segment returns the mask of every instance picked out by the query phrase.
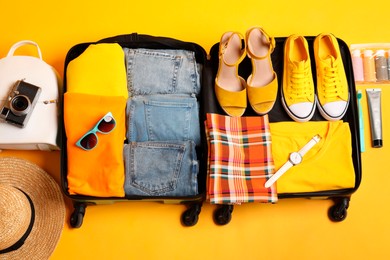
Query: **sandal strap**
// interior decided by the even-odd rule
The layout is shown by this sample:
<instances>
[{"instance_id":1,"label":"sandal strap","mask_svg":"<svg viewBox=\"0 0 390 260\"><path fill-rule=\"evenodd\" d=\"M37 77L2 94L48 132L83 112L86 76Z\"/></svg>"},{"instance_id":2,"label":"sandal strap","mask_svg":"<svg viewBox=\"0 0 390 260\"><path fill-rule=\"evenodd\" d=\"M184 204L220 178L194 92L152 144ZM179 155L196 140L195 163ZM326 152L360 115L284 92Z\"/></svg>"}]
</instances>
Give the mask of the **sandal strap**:
<instances>
[{"instance_id":1,"label":"sandal strap","mask_svg":"<svg viewBox=\"0 0 390 260\"><path fill-rule=\"evenodd\" d=\"M221 87L218 83L218 81L216 78L215 82L215 91L217 99L222 108L223 107L229 107L246 108L247 104L246 105L247 97L247 89L245 81L243 78L239 77L240 81L244 84L243 89L239 91L230 91Z\"/></svg>"},{"instance_id":2,"label":"sandal strap","mask_svg":"<svg viewBox=\"0 0 390 260\"><path fill-rule=\"evenodd\" d=\"M265 86L261 87L255 87L248 85L247 89L248 93L248 98L251 104L253 105L266 102L275 102L276 98L277 98L278 86L278 82L276 72L274 78L270 83Z\"/></svg>"},{"instance_id":3,"label":"sandal strap","mask_svg":"<svg viewBox=\"0 0 390 260\"><path fill-rule=\"evenodd\" d=\"M247 32L246 39L247 51L250 57L257 59L262 59L266 58L274 51L275 45L275 38L266 33L264 29L260 27L254 27ZM270 44L270 46L268 52L265 56L258 56L256 55L252 52L251 51L249 47L249 37L251 32L256 29L258 29L268 40Z\"/></svg>"},{"instance_id":4,"label":"sandal strap","mask_svg":"<svg viewBox=\"0 0 390 260\"><path fill-rule=\"evenodd\" d=\"M246 50L245 45L243 49L242 44L242 39L244 39L244 38L241 33L237 32L232 32L231 34L226 41L222 42L222 38L219 47L219 59L222 60L225 65L231 67L238 66L239 63L245 58L246 54ZM239 58L235 63L231 64L226 62L224 58L224 55L229 44L232 39L234 35L238 35L241 41L241 54Z\"/></svg>"}]
</instances>

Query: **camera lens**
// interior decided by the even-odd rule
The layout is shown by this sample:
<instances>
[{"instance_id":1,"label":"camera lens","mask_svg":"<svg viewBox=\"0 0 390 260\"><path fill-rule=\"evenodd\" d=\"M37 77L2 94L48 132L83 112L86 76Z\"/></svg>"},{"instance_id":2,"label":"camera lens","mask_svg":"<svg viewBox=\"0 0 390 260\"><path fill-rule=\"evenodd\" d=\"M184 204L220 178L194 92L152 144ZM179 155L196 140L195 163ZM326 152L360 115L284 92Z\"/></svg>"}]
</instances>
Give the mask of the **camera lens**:
<instances>
[{"instance_id":1,"label":"camera lens","mask_svg":"<svg viewBox=\"0 0 390 260\"><path fill-rule=\"evenodd\" d=\"M11 110L15 115L19 116L27 114L30 107L30 100L25 96L21 95L17 95L10 101Z\"/></svg>"}]
</instances>

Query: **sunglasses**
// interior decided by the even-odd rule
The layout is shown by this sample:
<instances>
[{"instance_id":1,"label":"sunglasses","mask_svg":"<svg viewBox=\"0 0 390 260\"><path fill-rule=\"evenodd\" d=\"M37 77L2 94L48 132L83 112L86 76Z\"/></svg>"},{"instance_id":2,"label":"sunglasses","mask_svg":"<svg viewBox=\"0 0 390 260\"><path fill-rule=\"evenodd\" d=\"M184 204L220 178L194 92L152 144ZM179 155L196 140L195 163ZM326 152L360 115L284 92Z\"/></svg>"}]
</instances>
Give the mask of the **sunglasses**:
<instances>
[{"instance_id":1,"label":"sunglasses","mask_svg":"<svg viewBox=\"0 0 390 260\"><path fill-rule=\"evenodd\" d=\"M80 138L76 143L77 146L87 151L94 149L97 146L98 142L98 137L96 133L98 132L102 134L107 134L111 132L115 127L116 126L116 122L111 112L108 112L105 116L98 121L95 126Z\"/></svg>"}]
</instances>

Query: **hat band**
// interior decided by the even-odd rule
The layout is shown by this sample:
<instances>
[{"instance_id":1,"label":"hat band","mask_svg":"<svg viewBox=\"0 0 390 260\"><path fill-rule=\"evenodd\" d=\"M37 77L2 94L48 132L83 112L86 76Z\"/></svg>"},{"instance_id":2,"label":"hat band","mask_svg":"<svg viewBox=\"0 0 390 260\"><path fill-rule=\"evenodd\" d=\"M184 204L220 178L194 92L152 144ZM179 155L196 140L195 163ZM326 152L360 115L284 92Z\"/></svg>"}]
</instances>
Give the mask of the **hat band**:
<instances>
[{"instance_id":1,"label":"hat band","mask_svg":"<svg viewBox=\"0 0 390 260\"><path fill-rule=\"evenodd\" d=\"M14 251L18 249L22 246L32 230L35 219L35 211L33 203L30 197L23 191L19 189L27 198L29 202L31 209L31 216L30 223L26 231L23 235L16 243L9 247L2 250L0 250L0 254L4 254L9 252Z\"/></svg>"}]
</instances>

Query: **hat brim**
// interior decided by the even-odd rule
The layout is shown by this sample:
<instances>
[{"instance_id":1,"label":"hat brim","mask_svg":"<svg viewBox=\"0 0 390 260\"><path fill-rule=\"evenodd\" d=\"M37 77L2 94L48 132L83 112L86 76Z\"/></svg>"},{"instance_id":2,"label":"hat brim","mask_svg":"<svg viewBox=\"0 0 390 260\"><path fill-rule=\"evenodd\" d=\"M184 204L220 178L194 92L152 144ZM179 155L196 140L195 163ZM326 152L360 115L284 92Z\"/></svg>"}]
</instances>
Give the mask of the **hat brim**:
<instances>
[{"instance_id":1,"label":"hat brim","mask_svg":"<svg viewBox=\"0 0 390 260\"><path fill-rule=\"evenodd\" d=\"M1 259L4 255L6 259L48 259L53 252L60 238L64 225L66 213L64 199L59 186L51 176L38 166L32 163L22 159L5 157L0 159L0 184L6 184L17 188L25 192L31 199L34 205L35 211L35 221L31 232L21 248L11 252L0 255Z\"/></svg>"}]
</instances>

